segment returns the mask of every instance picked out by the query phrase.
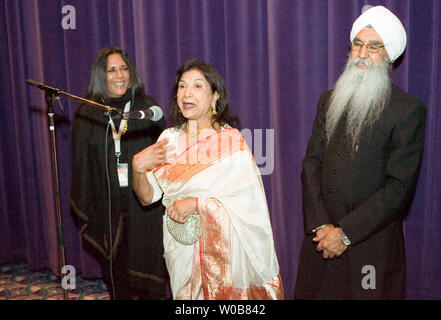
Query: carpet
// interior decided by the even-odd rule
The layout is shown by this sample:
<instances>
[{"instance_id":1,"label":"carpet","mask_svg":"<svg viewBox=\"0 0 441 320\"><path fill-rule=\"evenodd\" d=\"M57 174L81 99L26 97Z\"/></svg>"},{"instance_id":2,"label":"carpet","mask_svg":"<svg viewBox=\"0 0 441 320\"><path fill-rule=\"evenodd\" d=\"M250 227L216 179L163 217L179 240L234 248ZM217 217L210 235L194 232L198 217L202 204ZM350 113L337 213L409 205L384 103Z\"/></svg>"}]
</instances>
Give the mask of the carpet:
<instances>
[{"instance_id":1,"label":"carpet","mask_svg":"<svg viewBox=\"0 0 441 320\"><path fill-rule=\"evenodd\" d=\"M0 300L63 300L63 289L61 285L61 279L57 278L50 270L29 271L27 264L15 264L12 263L0 266ZM80 276L75 276L75 289L68 290L68 300L109 300L110 298L106 287L101 279L84 279Z\"/></svg>"}]
</instances>

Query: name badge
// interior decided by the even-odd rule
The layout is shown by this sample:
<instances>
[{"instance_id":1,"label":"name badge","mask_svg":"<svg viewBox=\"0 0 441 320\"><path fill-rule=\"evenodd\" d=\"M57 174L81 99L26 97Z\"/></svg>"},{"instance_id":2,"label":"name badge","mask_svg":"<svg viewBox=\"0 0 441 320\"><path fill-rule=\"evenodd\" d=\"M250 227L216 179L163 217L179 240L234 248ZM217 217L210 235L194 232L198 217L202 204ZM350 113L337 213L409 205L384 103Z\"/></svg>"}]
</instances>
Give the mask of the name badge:
<instances>
[{"instance_id":1,"label":"name badge","mask_svg":"<svg viewBox=\"0 0 441 320\"><path fill-rule=\"evenodd\" d=\"M118 163L117 166L118 175L120 187L128 187L128 164L126 163Z\"/></svg>"}]
</instances>

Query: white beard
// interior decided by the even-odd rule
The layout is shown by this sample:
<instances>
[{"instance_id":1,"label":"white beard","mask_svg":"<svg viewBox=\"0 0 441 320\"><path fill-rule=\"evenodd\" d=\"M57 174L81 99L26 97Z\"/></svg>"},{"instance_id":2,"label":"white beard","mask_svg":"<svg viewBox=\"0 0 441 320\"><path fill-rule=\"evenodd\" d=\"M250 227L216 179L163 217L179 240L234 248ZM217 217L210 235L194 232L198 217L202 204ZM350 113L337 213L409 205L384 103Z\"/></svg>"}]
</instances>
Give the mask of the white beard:
<instances>
[{"instance_id":1,"label":"white beard","mask_svg":"<svg viewBox=\"0 0 441 320\"><path fill-rule=\"evenodd\" d=\"M391 82L389 76L389 63L385 61L380 65L376 66L369 60L357 58L353 59L349 58L344 71L336 83L335 88L331 96L329 108L326 114L326 136L328 145L333 135L339 120L344 113L347 113L346 130L347 135L352 141L353 147L358 142L363 129L369 127L378 120L382 113L390 98L391 92ZM363 63L369 68L361 70L356 64Z\"/></svg>"}]
</instances>

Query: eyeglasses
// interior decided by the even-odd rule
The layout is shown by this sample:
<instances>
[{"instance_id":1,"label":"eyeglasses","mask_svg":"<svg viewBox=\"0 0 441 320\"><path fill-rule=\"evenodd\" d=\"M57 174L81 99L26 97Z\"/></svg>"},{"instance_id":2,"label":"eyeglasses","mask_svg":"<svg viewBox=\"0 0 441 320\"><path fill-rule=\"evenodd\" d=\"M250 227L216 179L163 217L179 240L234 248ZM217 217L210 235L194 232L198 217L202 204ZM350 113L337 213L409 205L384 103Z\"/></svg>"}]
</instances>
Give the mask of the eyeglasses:
<instances>
[{"instance_id":1,"label":"eyeglasses","mask_svg":"<svg viewBox=\"0 0 441 320\"><path fill-rule=\"evenodd\" d=\"M378 53L380 49L384 47L384 45L382 44L366 44L360 41L353 41L352 43L351 50L354 51L359 51L361 50L364 45L369 53Z\"/></svg>"}]
</instances>

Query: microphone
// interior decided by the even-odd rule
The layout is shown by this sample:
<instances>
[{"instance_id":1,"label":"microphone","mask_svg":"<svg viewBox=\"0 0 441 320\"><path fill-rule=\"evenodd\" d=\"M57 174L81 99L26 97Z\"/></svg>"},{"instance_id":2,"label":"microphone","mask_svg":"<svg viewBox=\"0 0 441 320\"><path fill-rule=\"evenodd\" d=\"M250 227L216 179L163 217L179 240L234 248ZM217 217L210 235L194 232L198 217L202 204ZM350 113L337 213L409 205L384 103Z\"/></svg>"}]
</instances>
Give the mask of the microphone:
<instances>
[{"instance_id":1,"label":"microphone","mask_svg":"<svg viewBox=\"0 0 441 320\"><path fill-rule=\"evenodd\" d=\"M162 109L158 106L153 106L149 108L141 110L133 111L128 112L117 115L116 117L121 117L126 120L147 119L149 119L153 121L157 121L161 119L163 117L163 113Z\"/></svg>"},{"instance_id":2,"label":"microphone","mask_svg":"<svg viewBox=\"0 0 441 320\"><path fill-rule=\"evenodd\" d=\"M38 88L42 90L48 91L51 93L58 94L56 95L61 94L59 93L64 90L61 89L52 87L39 82L35 81L31 79L27 79L26 82L26 83L30 85Z\"/></svg>"}]
</instances>

